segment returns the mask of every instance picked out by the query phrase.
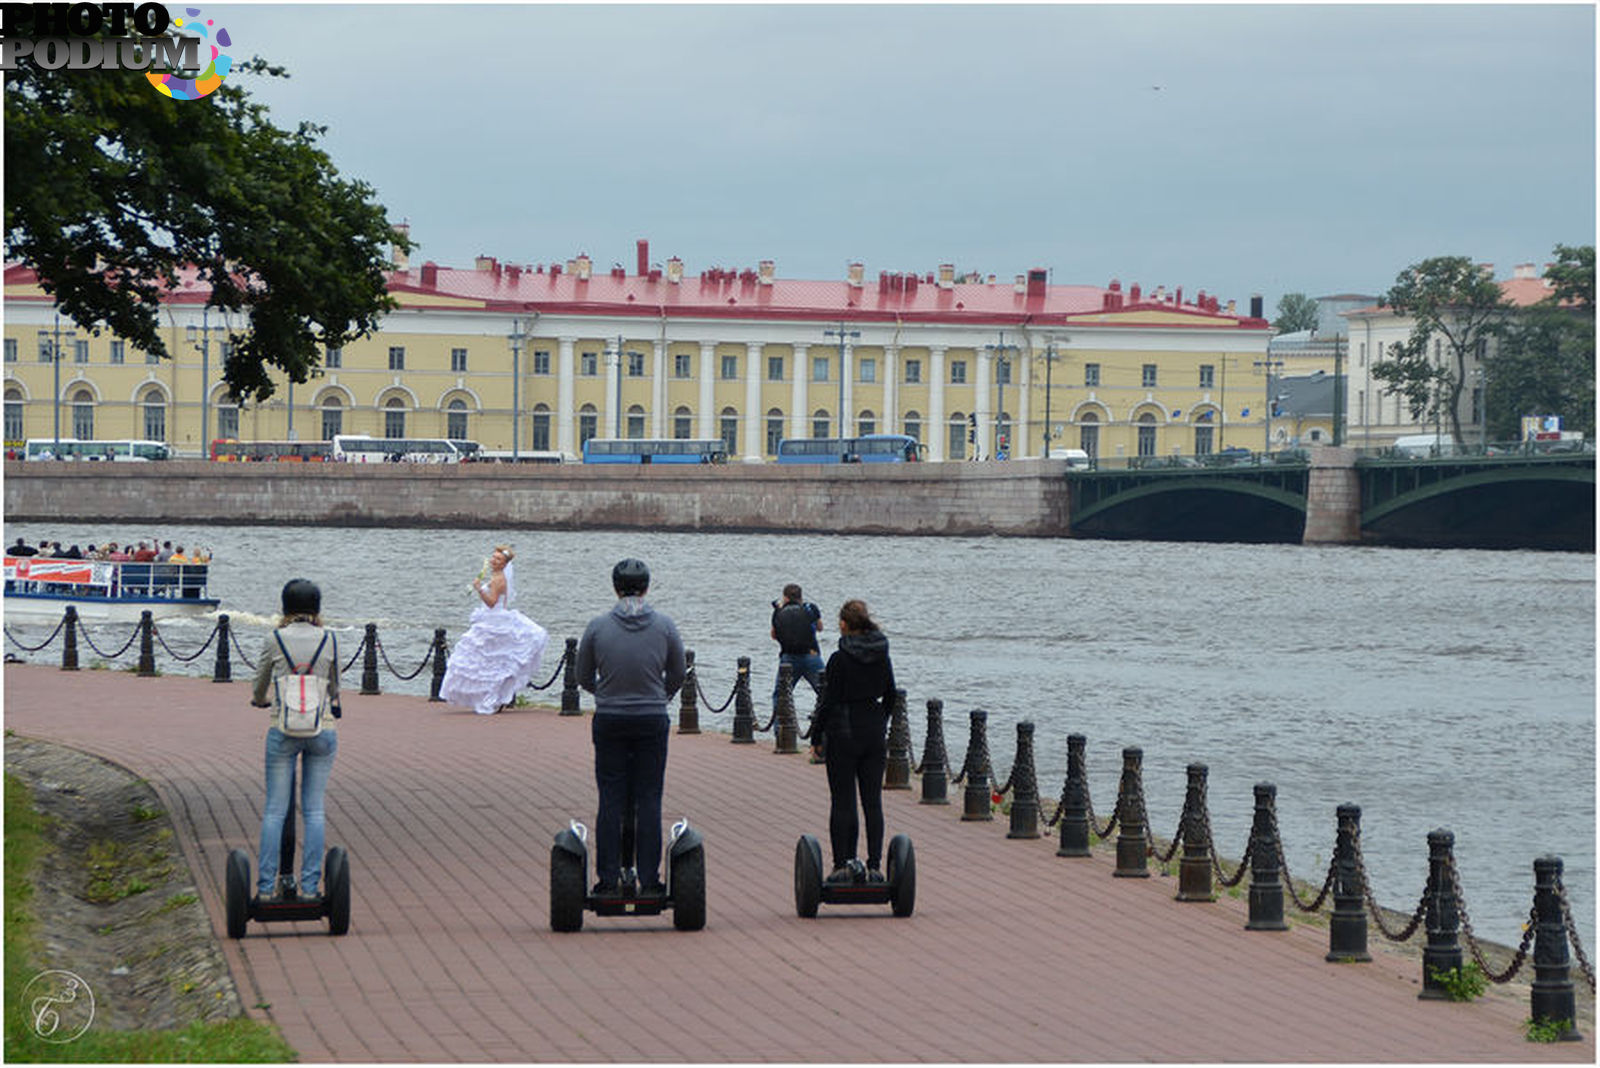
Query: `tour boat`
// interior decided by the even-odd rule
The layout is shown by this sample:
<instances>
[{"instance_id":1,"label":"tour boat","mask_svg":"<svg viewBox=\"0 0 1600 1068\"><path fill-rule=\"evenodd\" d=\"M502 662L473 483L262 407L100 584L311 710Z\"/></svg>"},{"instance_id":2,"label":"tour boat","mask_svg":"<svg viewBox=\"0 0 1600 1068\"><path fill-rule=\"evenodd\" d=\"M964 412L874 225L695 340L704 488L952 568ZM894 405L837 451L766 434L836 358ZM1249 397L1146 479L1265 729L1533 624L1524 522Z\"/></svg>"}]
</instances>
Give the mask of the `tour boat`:
<instances>
[{"instance_id":1,"label":"tour boat","mask_svg":"<svg viewBox=\"0 0 1600 1068\"><path fill-rule=\"evenodd\" d=\"M4 608L7 621L53 622L61 618L67 605L73 605L83 622L138 622L143 611L150 610L155 620L206 615L217 610L219 599L207 596L208 564L131 562L4 556Z\"/></svg>"}]
</instances>

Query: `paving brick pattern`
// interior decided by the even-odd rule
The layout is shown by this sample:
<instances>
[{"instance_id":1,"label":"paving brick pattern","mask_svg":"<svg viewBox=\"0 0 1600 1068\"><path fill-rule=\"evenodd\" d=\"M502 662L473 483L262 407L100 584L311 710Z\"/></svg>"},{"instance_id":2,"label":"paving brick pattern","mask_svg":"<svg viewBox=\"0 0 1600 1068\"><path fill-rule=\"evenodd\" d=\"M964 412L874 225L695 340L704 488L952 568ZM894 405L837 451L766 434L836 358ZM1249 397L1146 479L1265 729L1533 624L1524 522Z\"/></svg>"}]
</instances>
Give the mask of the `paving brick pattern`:
<instances>
[{"instance_id":1,"label":"paving brick pattern","mask_svg":"<svg viewBox=\"0 0 1600 1068\"><path fill-rule=\"evenodd\" d=\"M1176 903L1174 878L1113 879L1113 858L1057 859L1053 840L1007 840L1005 822L961 823L960 789L949 807L919 805L916 790L887 795L888 830L913 836L920 878L915 916L896 920L885 907L825 907L817 920L795 917L792 887L794 840L808 831L827 843L824 774L801 756L776 756L769 737L738 747L724 733L671 737L665 810L688 815L707 837L709 922L703 932L675 932L670 918L586 918L582 932L557 935L547 927L550 840L573 815L590 822L594 803L589 720L540 709L480 717L413 697L350 694L329 794L329 840L351 853L353 901L351 933L331 939L322 924L251 925L245 940L223 942L245 1006L276 1023L306 1061L407 1062L1224 1062L1594 1062L1594 1041L1533 1045L1521 1037L1527 990L1496 990L1471 1005L1419 1001L1420 964L1385 952L1374 931L1372 964L1325 964L1326 931L1298 924L1287 932L1246 932L1243 902ZM230 848L257 848L265 713L249 708L245 684L13 665L5 669L5 725L19 733L79 747L119 762L151 781L169 808L221 938L223 861Z\"/></svg>"}]
</instances>

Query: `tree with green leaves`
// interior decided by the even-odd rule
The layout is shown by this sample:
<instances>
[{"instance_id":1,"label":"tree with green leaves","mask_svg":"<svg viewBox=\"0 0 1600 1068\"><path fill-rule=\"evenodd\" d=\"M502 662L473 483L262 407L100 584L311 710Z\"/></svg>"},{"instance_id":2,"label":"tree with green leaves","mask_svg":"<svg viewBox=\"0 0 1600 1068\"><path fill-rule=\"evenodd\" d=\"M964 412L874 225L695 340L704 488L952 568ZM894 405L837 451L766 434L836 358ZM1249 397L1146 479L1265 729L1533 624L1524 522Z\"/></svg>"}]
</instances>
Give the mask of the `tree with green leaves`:
<instances>
[{"instance_id":1,"label":"tree with green leaves","mask_svg":"<svg viewBox=\"0 0 1600 1068\"><path fill-rule=\"evenodd\" d=\"M1490 340L1504 332L1511 307L1491 273L1463 256L1429 258L1404 269L1379 303L1414 321L1408 340L1391 346L1388 356L1372 364L1372 377L1387 383L1386 393L1403 396L1413 418L1427 417L1447 425L1454 442L1464 444L1460 399L1468 380L1469 360L1485 358Z\"/></svg>"},{"instance_id":2,"label":"tree with green leaves","mask_svg":"<svg viewBox=\"0 0 1600 1068\"><path fill-rule=\"evenodd\" d=\"M1523 415L1560 415L1565 429L1581 431L1592 438L1595 432L1595 313L1594 246L1555 246L1556 261L1547 268L1544 277L1553 285L1549 297L1522 311L1486 363L1488 432L1493 440L1514 440L1521 436Z\"/></svg>"},{"instance_id":3,"label":"tree with green leaves","mask_svg":"<svg viewBox=\"0 0 1600 1068\"><path fill-rule=\"evenodd\" d=\"M1318 319L1318 306L1315 300L1300 292L1292 292L1284 295L1277 304L1277 316L1272 322L1272 326L1278 334L1290 333L1315 329Z\"/></svg>"},{"instance_id":4,"label":"tree with green leaves","mask_svg":"<svg viewBox=\"0 0 1600 1068\"><path fill-rule=\"evenodd\" d=\"M369 185L341 177L327 154L316 145L326 129L302 122L295 130L279 129L238 84L241 74L283 76L284 71L256 58L234 66L228 81L205 98L179 101L159 93L139 71L43 70L24 60L6 74L4 90L5 218L8 254L33 268L64 314L92 333L104 328L156 356L171 357L159 331L162 296L187 271L211 288L208 307L238 314L222 376L234 398L263 400L275 392L268 368L280 368L292 381L304 383L325 350L371 333L392 303L385 286L391 246L410 247L390 226Z\"/></svg>"}]
</instances>

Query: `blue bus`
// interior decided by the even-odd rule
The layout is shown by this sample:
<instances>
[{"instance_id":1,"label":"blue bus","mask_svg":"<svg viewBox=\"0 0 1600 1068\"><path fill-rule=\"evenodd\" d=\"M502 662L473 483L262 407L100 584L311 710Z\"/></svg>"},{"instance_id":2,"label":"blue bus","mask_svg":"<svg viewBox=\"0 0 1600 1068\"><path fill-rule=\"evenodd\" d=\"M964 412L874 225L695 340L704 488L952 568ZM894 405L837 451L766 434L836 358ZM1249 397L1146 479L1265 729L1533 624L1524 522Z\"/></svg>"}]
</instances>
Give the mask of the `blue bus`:
<instances>
[{"instance_id":1,"label":"blue bus","mask_svg":"<svg viewBox=\"0 0 1600 1068\"><path fill-rule=\"evenodd\" d=\"M779 443L776 459L778 463L814 463L825 464L848 463L888 463L917 462L921 460L924 446L911 436L900 434L873 434L850 438L799 439L783 439Z\"/></svg>"},{"instance_id":2,"label":"blue bus","mask_svg":"<svg viewBox=\"0 0 1600 1068\"><path fill-rule=\"evenodd\" d=\"M728 461L728 447L723 439L622 439L590 438L583 443L583 462L595 464L722 464Z\"/></svg>"}]
</instances>

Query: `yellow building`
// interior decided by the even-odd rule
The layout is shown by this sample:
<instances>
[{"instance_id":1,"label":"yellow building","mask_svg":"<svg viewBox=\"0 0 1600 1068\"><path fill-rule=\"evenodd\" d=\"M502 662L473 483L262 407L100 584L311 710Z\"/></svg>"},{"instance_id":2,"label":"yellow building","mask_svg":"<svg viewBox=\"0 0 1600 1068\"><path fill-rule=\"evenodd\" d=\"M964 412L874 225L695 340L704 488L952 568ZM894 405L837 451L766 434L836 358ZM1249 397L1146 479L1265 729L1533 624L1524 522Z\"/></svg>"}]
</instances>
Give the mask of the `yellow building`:
<instances>
[{"instance_id":1,"label":"yellow building","mask_svg":"<svg viewBox=\"0 0 1600 1068\"><path fill-rule=\"evenodd\" d=\"M1263 436L1264 357L1272 330L1256 306L1248 316L1212 297L1120 286L1051 285L1037 268L1011 282L957 280L952 264L925 275L881 273L870 281L859 263L838 281L781 280L771 260L747 270L710 269L687 277L678 258L653 268L640 241L637 271L594 272L587 256L549 265L510 265L482 256L471 269L403 266L390 277L397 305L375 335L326 354L319 374L259 405L235 406L219 381L233 319L204 307L206 290L189 283L172 290L164 309L164 335L173 360L156 360L103 332L98 337L61 319L29 268L12 264L5 274L5 436L8 443L55 435L80 438L151 438L168 442L180 455L202 455L210 438L323 440L336 433L472 439L488 450L579 452L587 437L723 437L735 459L771 459L781 438L839 436L841 411L849 434L905 432L924 442L930 461L1043 455L1047 431L1051 448L1078 448L1105 458L1207 453L1229 446L1259 449Z\"/></svg>"}]
</instances>

